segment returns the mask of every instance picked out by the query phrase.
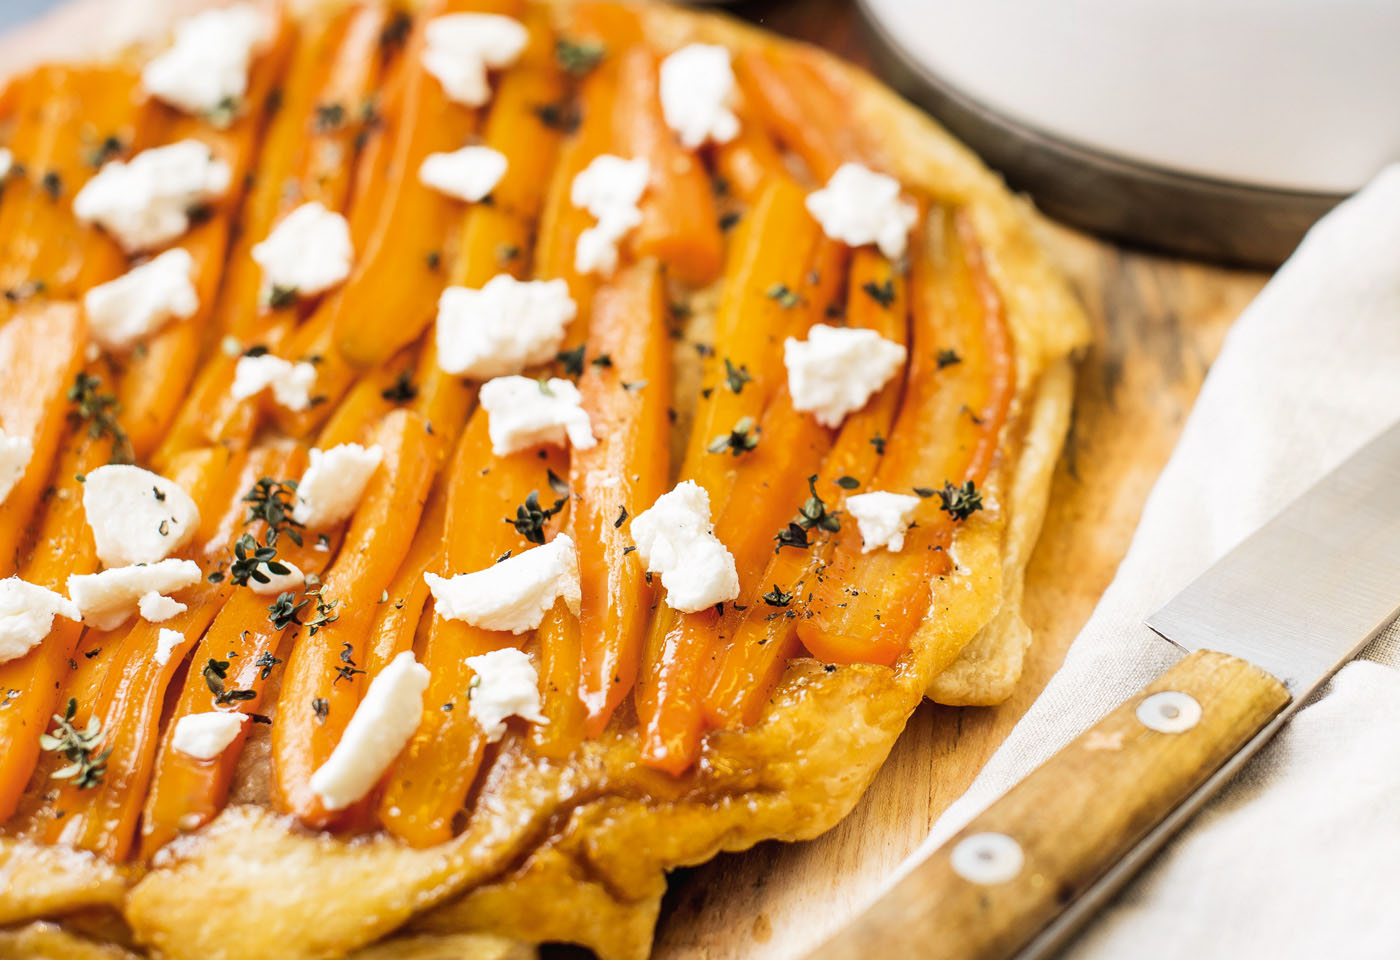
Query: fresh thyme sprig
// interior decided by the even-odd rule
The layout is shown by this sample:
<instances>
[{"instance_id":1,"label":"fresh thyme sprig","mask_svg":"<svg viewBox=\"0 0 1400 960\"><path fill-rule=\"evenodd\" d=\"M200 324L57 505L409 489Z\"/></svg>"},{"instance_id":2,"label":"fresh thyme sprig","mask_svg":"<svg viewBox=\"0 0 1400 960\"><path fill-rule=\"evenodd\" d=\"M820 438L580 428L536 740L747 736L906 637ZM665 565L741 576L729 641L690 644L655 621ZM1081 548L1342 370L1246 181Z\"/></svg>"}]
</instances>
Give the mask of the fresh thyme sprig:
<instances>
[{"instance_id":1,"label":"fresh thyme sprig","mask_svg":"<svg viewBox=\"0 0 1400 960\"><path fill-rule=\"evenodd\" d=\"M298 482L294 480L274 480L268 477L261 477L242 499L250 505L244 522L245 526L260 520L267 524L267 532L264 538L268 547L275 547L279 536L284 534L298 546L303 544L301 531L305 526L292 518L294 503Z\"/></svg>"},{"instance_id":2,"label":"fresh thyme sprig","mask_svg":"<svg viewBox=\"0 0 1400 960\"><path fill-rule=\"evenodd\" d=\"M759 431L752 417L742 417L728 433L715 437L706 448L708 452L719 454L728 452L736 457L755 448L759 441Z\"/></svg>"},{"instance_id":3,"label":"fresh thyme sprig","mask_svg":"<svg viewBox=\"0 0 1400 960\"><path fill-rule=\"evenodd\" d=\"M110 458L111 463L125 464L134 462L133 448L128 436L117 420L121 407L114 394L98 392L103 382L101 377L79 371L65 398L74 406L67 416L77 426L85 425L90 439L97 439L105 435L111 438L112 450Z\"/></svg>"},{"instance_id":4,"label":"fresh thyme sprig","mask_svg":"<svg viewBox=\"0 0 1400 960\"><path fill-rule=\"evenodd\" d=\"M51 775L54 779L71 780L76 788L85 789L98 785L105 775L107 761L112 751L111 746L94 754L103 736L101 720L95 716L90 718L85 729L80 731L73 722L77 712L77 700L70 697L62 715L56 714L52 716L55 726L53 733L40 733L39 740L40 749L61 755L69 763Z\"/></svg>"},{"instance_id":5,"label":"fresh thyme sprig","mask_svg":"<svg viewBox=\"0 0 1400 960\"><path fill-rule=\"evenodd\" d=\"M259 546L251 534L245 533L234 543L234 560L229 569L229 576L232 584L245 587L250 579L259 584L265 584L271 581L269 574L284 576L291 572L290 568L276 560L276 548L270 545ZM272 531L269 527L268 538L272 538Z\"/></svg>"},{"instance_id":6,"label":"fresh thyme sprig","mask_svg":"<svg viewBox=\"0 0 1400 960\"><path fill-rule=\"evenodd\" d=\"M594 69L606 54L606 48L599 42L577 41L561 37L555 43L555 59L559 66L569 74L580 77L586 75Z\"/></svg>"},{"instance_id":7,"label":"fresh thyme sprig","mask_svg":"<svg viewBox=\"0 0 1400 960\"><path fill-rule=\"evenodd\" d=\"M947 481L941 490L935 491L941 502L941 508L956 520L965 520L973 513L983 508L982 493L976 489L975 483L969 479L959 487Z\"/></svg>"},{"instance_id":8,"label":"fresh thyme sprig","mask_svg":"<svg viewBox=\"0 0 1400 960\"><path fill-rule=\"evenodd\" d=\"M512 524L518 533L532 543L544 544L544 526L550 518L559 512L567 502L567 496L556 499L551 507L545 508L540 505L537 490L533 490L528 494L524 504L517 507L516 516L504 518L505 522Z\"/></svg>"}]
</instances>

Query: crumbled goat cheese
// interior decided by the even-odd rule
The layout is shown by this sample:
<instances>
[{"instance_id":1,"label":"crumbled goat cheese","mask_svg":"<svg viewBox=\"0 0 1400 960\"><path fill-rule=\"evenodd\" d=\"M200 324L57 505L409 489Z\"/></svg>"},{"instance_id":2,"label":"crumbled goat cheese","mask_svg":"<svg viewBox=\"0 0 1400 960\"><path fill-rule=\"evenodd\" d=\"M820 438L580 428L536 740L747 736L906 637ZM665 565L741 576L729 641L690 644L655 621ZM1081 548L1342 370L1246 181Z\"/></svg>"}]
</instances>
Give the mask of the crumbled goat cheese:
<instances>
[{"instance_id":1,"label":"crumbled goat cheese","mask_svg":"<svg viewBox=\"0 0 1400 960\"><path fill-rule=\"evenodd\" d=\"M576 386L569 380L560 378L538 381L523 376L502 376L488 381L480 388L479 403L488 415L488 431L495 455L503 456L541 444L564 446L566 439L575 449L587 449L596 445L588 415L580 406L581 396Z\"/></svg>"},{"instance_id":2,"label":"crumbled goat cheese","mask_svg":"<svg viewBox=\"0 0 1400 960\"><path fill-rule=\"evenodd\" d=\"M166 559L155 563L117 567L94 574L71 575L67 582L69 595L87 624L103 630L115 629L138 611L140 599L150 593L168 594L198 583L202 576L199 565L190 560Z\"/></svg>"},{"instance_id":3,"label":"crumbled goat cheese","mask_svg":"<svg viewBox=\"0 0 1400 960\"><path fill-rule=\"evenodd\" d=\"M905 534L913 514L920 502L918 497L882 491L875 491L848 497L845 502L846 511L856 519L863 542L862 553L868 553L883 547L892 552L899 552L903 548Z\"/></svg>"},{"instance_id":4,"label":"crumbled goat cheese","mask_svg":"<svg viewBox=\"0 0 1400 960\"><path fill-rule=\"evenodd\" d=\"M905 362L907 351L903 345L886 339L871 330L815 324L810 328L807 341L787 338L784 345L784 360L787 371L789 391L794 409L813 412L817 421L826 427L837 428L847 414L864 406L870 398L897 374Z\"/></svg>"},{"instance_id":5,"label":"crumbled goat cheese","mask_svg":"<svg viewBox=\"0 0 1400 960\"><path fill-rule=\"evenodd\" d=\"M178 601L154 592L141 595L138 602L138 611L141 618L147 622L158 623L166 621L188 609L187 605Z\"/></svg>"},{"instance_id":6,"label":"crumbled goat cheese","mask_svg":"<svg viewBox=\"0 0 1400 960\"><path fill-rule=\"evenodd\" d=\"M728 50L721 46L696 43L686 46L667 56L661 63L659 73L659 90L664 119L685 147L695 149L708 140L725 144L739 133L739 120L730 108L736 84Z\"/></svg>"},{"instance_id":7,"label":"crumbled goat cheese","mask_svg":"<svg viewBox=\"0 0 1400 960\"><path fill-rule=\"evenodd\" d=\"M164 246L186 232L190 225L190 209L222 196L230 187L231 171L228 164L214 157L209 147L198 140L189 139L141 152L129 161L111 160L80 189L73 202L74 215L83 222L97 224L111 234L128 253L144 252Z\"/></svg>"},{"instance_id":8,"label":"crumbled goat cheese","mask_svg":"<svg viewBox=\"0 0 1400 960\"><path fill-rule=\"evenodd\" d=\"M615 271L619 260L618 245L625 234L641 222L642 214L638 205L650 179L650 164L644 159L627 160L614 155L602 154L597 157L582 171L576 175L571 185L570 199L574 206L584 209L597 220L597 224L582 231L577 239L575 251L575 269L582 274L594 273L607 276Z\"/></svg>"},{"instance_id":9,"label":"crumbled goat cheese","mask_svg":"<svg viewBox=\"0 0 1400 960\"><path fill-rule=\"evenodd\" d=\"M498 274L478 290L461 287L447 287L440 297L435 331L439 367L447 373L481 379L519 373L527 367L552 360L562 344L568 324L578 313L565 280L520 281L507 274Z\"/></svg>"},{"instance_id":10,"label":"crumbled goat cheese","mask_svg":"<svg viewBox=\"0 0 1400 960\"><path fill-rule=\"evenodd\" d=\"M33 456L33 444L28 436L11 436L0 427L0 505L4 502L10 493L23 477Z\"/></svg>"},{"instance_id":11,"label":"crumbled goat cheese","mask_svg":"<svg viewBox=\"0 0 1400 960\"><path fill-rule=\"evenodd\" d=\"M824 187L808 195L806 202L807 209L820 224L825 235L853 247L874 243L887 258L897 259L905 254L909 232L918 216L914 205L900 198L900 184L894 178L874 172L860 164L847 162L839 168Z\"/></svg>"},{"instance_id":12,"label":"crumbled goat cheese","mask_svg":"<svg viewBox=\"0 0 1400 960\"><path fill-rule=\"evenodd\" d=\"M162 666L167 665L175 651L186 643L187 639L186 635L180 631L167 628L160 628L157 635L157 648L153 656L156 663Z\"/></svg>"},{"instance_id":13,"label":"crumbled goat cheese","mask_svg":"<svg viewBox=\"0 0 1400 960\"><path fill-rule=\"evenodd\" d=\"M503 154L486 146L468 146L449 153L434 153L425 158L419 169L419 179L422 184L455 198L470 202L479 202L493 191L507 171L507 157Z\"/></svg>"},{"instance_id":14,"label":"crumbled goat cheese","mask_svg":"<svg viewBox=\"0 0 1400 960\"><path fill-rule=\"evenodd\" d=\"M430 679L429 670L415 661L412 651L405 651L393 659L372 681L329 758L311 776L309 786L327 810L343 809L366 795L389 767L417 729L422 715L422 697Z\"/></svg>"},{"instance_id":15,"label":"crumbled goat cheese","mask_svg":"<svg viewBox=\"0 0 1400 960\"><path fill-rule=\"evenodd\" d=\"M344 216L314 201L300 205L280 221L266 239L252 247L251 256L262 267L265 286L271 291L291 291L302 297L315 295L342 283L350 274L353 258L353 249L348 222Z\"/></svg>"},{"instance_id":16,"label":"crumbled goat cheese","mask_svg":"<svg viewBox=\"0 0 1400 960\"><path fill-rule=\"evenodd\" d=\"M124 352L174 318L187 319L195 314L199 305L197 292L191 280L193 259L186 249L174 247L116 279L93 287L83 296L89 331L94 341L107 350Z\"/></svg>"},{"instance_id":17,"label":"crumbled goat cheese","mask_svg":"<svg viewBox=\"0 0 1400 960\"><path fill-rule=\"evenodd\" d=\"M215 711L185 715L177 721L171 743L173 749L199 760L211 760L221 754L237 737L248 720L248 715L238 712Z\"/></svg>"},{"instance_id":18,"label":"crumbled goat cheese","mask_svg":"<svg viewBox=\"0 0 1400 960\"><path fill-rule=\"evenodd\" d=\"M438 80L450 100L469 107L480 107L492 97L487 74L488 69L500 69L512 65L528 43L528 31L519 21L502 15L474 13L456 13L436 17L427 24L425 35L426 43L422 56L422 66Z\"/></svg>"},{"instance_id":19,"label":"crumbled goat cheese","mask_svg":"<svg viewBox=\"0 0 1400 960\"><path fill-rule=\"evenodd\" d=\"M519 634L536 628L558 599L563 598L569 609L577 615L581 598L578 564L574 541L562 533L548 543L523 551L482 570L446 578L425 572L424 578L435 600L435 612L444 619L459 620L480 628Z\"/></svg>"},{"instance_id":20,"label":"crumbled goat cheese","mask_svg":"<svg viewBox=\"0 0 1400 960\"><path fill-rule=\"evenodd\" d=\"M325 450L315 449L310 450L310 462L297 486L297 498L292 518L309 529L322 529L332 526L349 517L358 504L370 480L383 458L383 449L378 444L367 448L355 443L346 443Z\"/></svg>"},{"instance_id":21,"label":"crumbled goat cheese","mask_svg":"<svg viewBox=\"0 0 1400 960\"><path fill-rule=\"evenodd\" d=\"M519 649L506 647L466 659L466 663L476 674L469 690L469 711L491 743L499 741L506 732L506 718L515 716L533 723L548 724L548 719L542 715L537 671L528 655Z\"/></svg>"},{"instance_id":22,"label":"crumbled goat cheese","mask_svg":"<svg viewBox=\"0 0 1400 960\"><path fill-rule=\"evenodd\" d=\"M198 507L186 492L172 481L145 469L130 465L104 465L88 473L83 484L83 503L87 521L93 532L98 557L106 567L114 567L162 560L188 542L197 530L200 520Z\"/></svg>"},{"instance_id":23,"label":"crumbled goat cheese","mask_svg":"<svg viewBox=\"0 0 1400 960\"><path fill-rule=\"evenodd\" d=\"M673 490L659 497L650 508L632 518L630 528L638 555L650 573L659 574L666 593L665 601L670 608L685 612L696 612L738 597L740 587L734 557L713 533L708 492L696 482L687 480L677 484Z\"/></svg>"},{"instance_id":24,"label":"crumbled goat cheese","mask_svg":"<svg viewBox=\"0 0 1400 960\"><path fill-rule=\"evenodd\" d=\"M60 615L75 621L80 619L79 610L73 602L58 593L16 577L0 579L0 664L23 656L45 639L52 629L54 617Z\"/></svg>"},{"instance_id":25,"label":"crumbled goat cheese","mask_svg":"<svg viewBox=\"0 0 1400 960\"><path fill-rule=\"evenodd\" d=\"M311 404L310 390L315 386L317 374L315 366L308 362L292 362L271 354L265 354L258 356L243 356L237 361L231 393L236 400L245 400L271 387L275 401L281 406L293 412L307 409Z\"/></svg>"},{"instance_id":26,"label":"crumbled goat cheese","mask_svg":"<svg viewBox=\"0 0 1400 960\"><path fill-rule=\"evenodd\" d=\"M274 596L284 592L301 590L305 585L305 574L294 564L282 558L278 558L272 561L288 568L287 574L278 574L269 570L264 566L260 566L258 572L269 578L266 583L259 582L256 578L250 577L247 584L254 594Z\"/></svg>"},{"instance_id":27,"label":"crumbled goat cheese","mask_svg":"<svg viewBox=\"0 0 1400 960\"><path fill-rule=\"evenodd\" d=\"M12 171L14 164L14 160L12 152L6 148L0 147L0 180L4 180Z\"/></svg>"},{"instance_id":28,"label":"crumbled goat cheese","mask_svg":"<svg viewBox=\"0 0 1400 960\"><path fill-rule=\"evenodd\" d=\"M254 51L268 35L269 24L257 7L249 3L238 3L224 8L207 10L187 18L175 26L173 46L146 63L142 73L142 85L156 98L189 113L205 114L241 101L246 91L248 74Z\"/></svg>"}]
</instances>

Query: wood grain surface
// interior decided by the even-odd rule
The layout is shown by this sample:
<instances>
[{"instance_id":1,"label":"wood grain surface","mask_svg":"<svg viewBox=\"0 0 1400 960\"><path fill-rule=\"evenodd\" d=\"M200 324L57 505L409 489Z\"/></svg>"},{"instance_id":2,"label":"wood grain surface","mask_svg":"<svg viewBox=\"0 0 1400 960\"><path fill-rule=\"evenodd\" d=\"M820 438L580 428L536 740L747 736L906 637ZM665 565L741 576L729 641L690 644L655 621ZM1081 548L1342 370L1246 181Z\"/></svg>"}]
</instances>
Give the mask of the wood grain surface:
<instances>
[{"instance_id":1,"label":"wood grain surface","mask_svg":"<svg viewBox=\"0 0 1400 960\"><path fill-rule=\"evenodd\" d=\"M1011 700L996 708L949 708L923 704L867 794L843 824L817 840L796 846L771 843L676 874L658 930L656 956L665 960L764 960L798 955L828 937L875 895L896 865L918 846L941 811L963 791L1052 675L1116 569L1136 524L1144 499L1168 456L1229 325L1267 279L1263 273L1229 270L1134 252L1046 223L1043 239L1078 290L1094 323L1096 342L1080 366L1074 425L1054 482L1045 529L1028 571L1024 615L1036 635L1021 684ZM201 0L75 0L49 17L0 39L0 75L44 59L79 56L105 42L94 31L120 37L150 15L198 4ZM819 43L864 66L870 66L853 6L843 0L750 0L729 9L780 32Z\"/></svg>"}]
</instances>

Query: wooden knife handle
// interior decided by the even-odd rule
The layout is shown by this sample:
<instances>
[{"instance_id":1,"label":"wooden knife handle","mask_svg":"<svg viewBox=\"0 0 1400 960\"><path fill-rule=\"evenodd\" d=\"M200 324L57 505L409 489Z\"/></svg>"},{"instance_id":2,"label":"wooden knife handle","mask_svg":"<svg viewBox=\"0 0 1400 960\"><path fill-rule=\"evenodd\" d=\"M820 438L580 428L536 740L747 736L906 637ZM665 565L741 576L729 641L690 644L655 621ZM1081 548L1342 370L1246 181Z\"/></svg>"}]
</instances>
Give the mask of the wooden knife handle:
<instances>
[{"instance_id":1,"label":"wooden knife handle","mask_svg":"<svg viewBox=\"0 0 1400 960\"><path fill-rule=\"evenodd\" d=\"M812 955L820 960L850 960L873 957L928 957L943 960L990 960L1012 956L1257 733L1291 700L1283 684L1247 661L1211 651L1196 650L1061 750L910 872L875 903Z\"/></svg>"}]
</instances>

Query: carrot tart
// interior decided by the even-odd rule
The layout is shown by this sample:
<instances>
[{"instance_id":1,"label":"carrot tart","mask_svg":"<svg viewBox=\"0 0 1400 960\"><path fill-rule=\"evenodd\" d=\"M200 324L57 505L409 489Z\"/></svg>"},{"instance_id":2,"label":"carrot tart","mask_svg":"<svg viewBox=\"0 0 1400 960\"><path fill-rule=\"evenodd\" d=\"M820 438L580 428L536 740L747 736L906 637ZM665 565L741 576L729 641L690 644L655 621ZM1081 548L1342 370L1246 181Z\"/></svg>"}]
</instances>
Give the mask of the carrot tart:
<instances>
[{"instance_id":1,"label":"carrot tart","mask_svg":"<svg viewBox=\"0 0 1400 960\"><path fill-rule=\"evenodd\" d=\"M966 149L865 75L824 54L713 16L643 3L431 0L421 3L223 4L153 29L149 42L97 62L40 66L0 91L0 945L12 955L261 958L529 956L541 942L582 943L607 960L646 957L669 870L768 839L810 839L851 809L924 694L949 704L1000 703L1016 683L1029 635L1019 613L1022 581L1071 409L1073 352L1087 340L1084 317L1032 238L1030 215Z\"/></svg>"}]
</instances>

